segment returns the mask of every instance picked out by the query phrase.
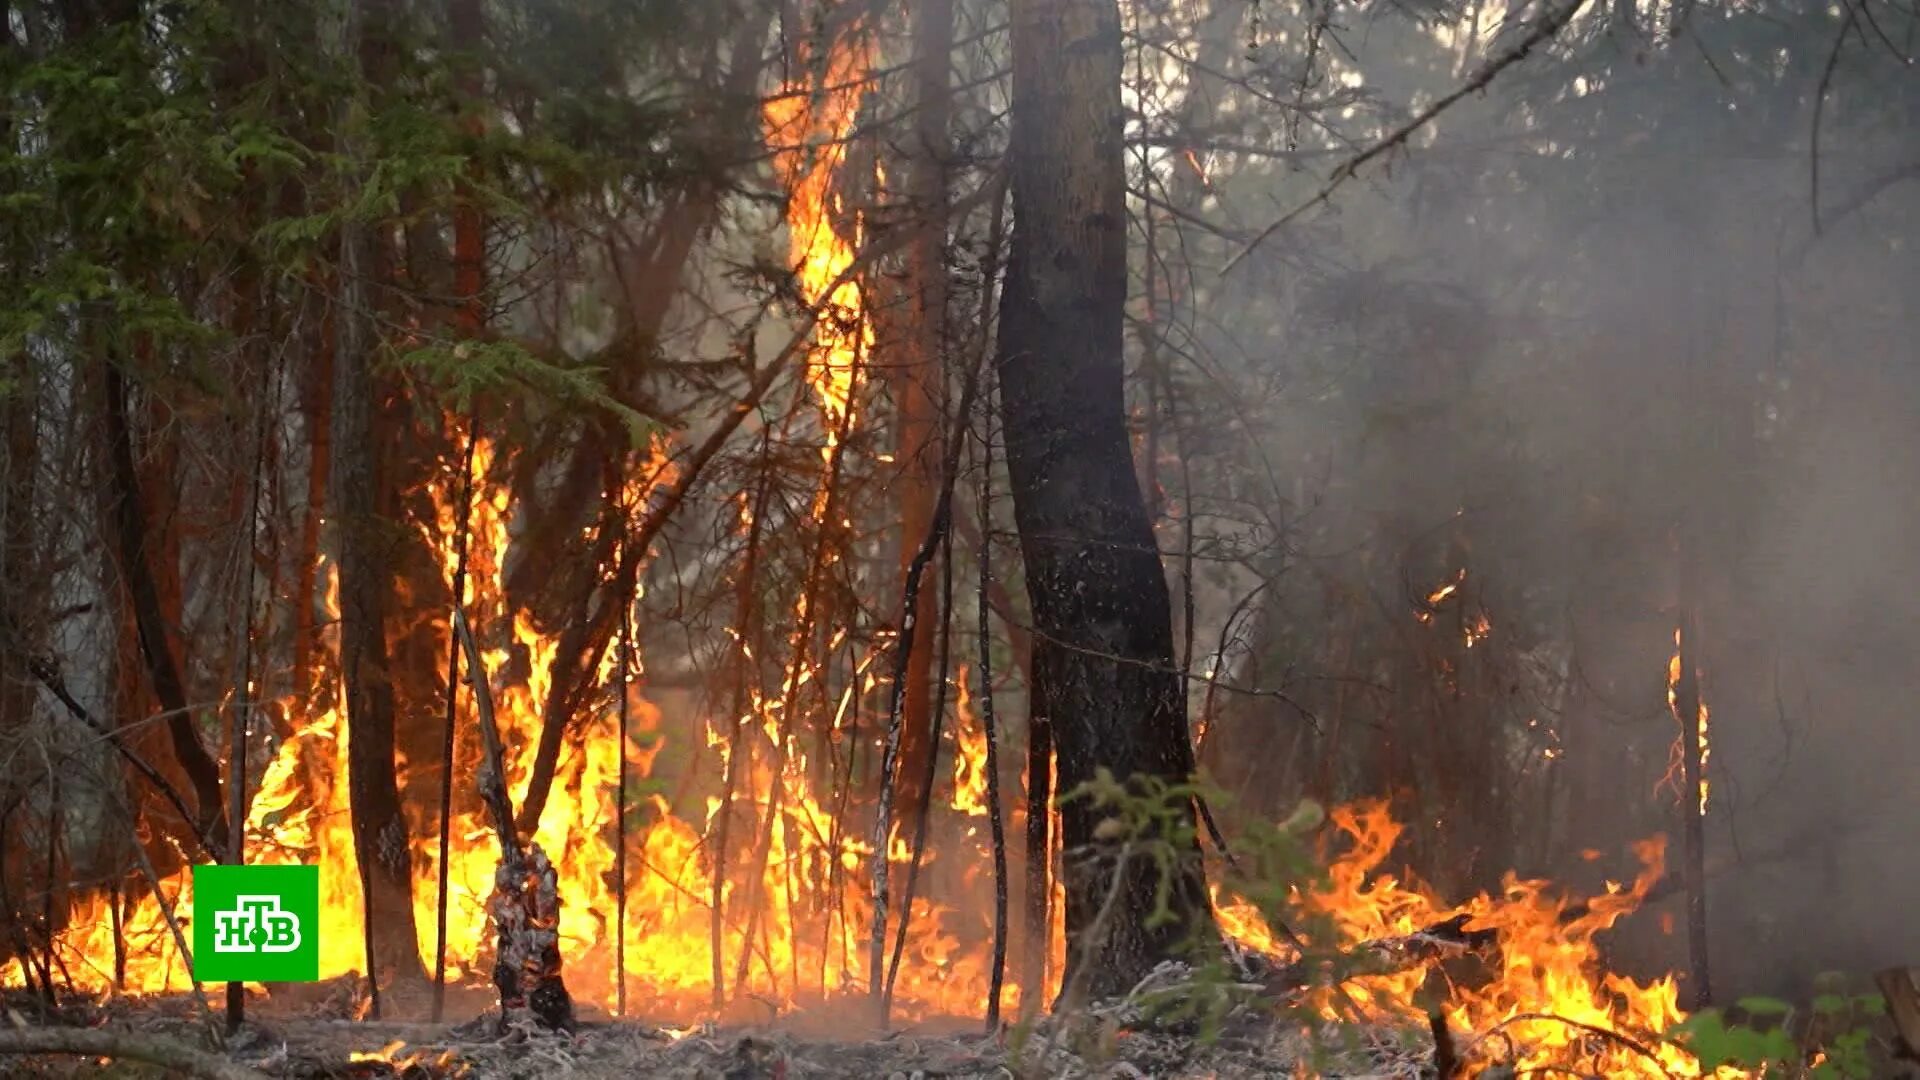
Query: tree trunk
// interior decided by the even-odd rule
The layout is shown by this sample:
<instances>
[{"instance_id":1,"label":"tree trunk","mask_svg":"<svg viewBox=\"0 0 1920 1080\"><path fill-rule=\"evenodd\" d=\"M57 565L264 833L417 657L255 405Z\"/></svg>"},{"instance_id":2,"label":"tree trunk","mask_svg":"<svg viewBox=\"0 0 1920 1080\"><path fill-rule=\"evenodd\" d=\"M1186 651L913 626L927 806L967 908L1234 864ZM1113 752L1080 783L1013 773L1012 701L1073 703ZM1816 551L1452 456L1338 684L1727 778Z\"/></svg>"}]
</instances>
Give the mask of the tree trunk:
<instances>
[{"instance_id":1,"label":"tree trunk","mask_svg":"<svg viewBox=\"0 0 1920 1080\"><path fill-rule=\"evenodd\" d=\"M944 458L941 410L945 387L946 322L948 289L946 255L948 205L946 168L953 20L951 0L928 0L914 9L917 98L916 123L908 153L907 188L914 236L908 248L904 289L908 299L909 335L902 351L902 362L890 368L897 411L896 440L901 528L899 574L904 583L915 552L931 526ZM917 635L905 668L899 774L910 779L922 776L937 748L932 745L931 690L932 634ZM897 791L898 823L902 835L912 835L925 808L920 787L910 780ZM921 589L917 598L916 626L940 626L936 589Z\"/></svg>"},{"instance_id":2,"label":"tree trunk","mask_svg":"<svg viewBox=\"0 0 1920 1080\"><path fill-rule=\"evenodd\" d=\"M332 506L336 517L340 607L340 658L349 738L348 777L353 832L367 915L367 947L372 979L425 981L418 954L410 890L411 856L395 772L395 699L387 636L388 569L401 528L381 514L379 502L386 480L377 435L373 354L379 345L371 315L370 277L378 273L373 238L364 223L347 219L340 228L332 427ZM349 16L369 41L388 33L381 4L356 2Z\"/></svg>"},{"instance_id":3,"label":"tree trunk","mask_svg":"<svg viewBox=\"0 0 1920 1080\"><path fill-rule=\"evenodd\" d=\"M1015 0L1013 7L1013 119L1009 155L1015 229L1001 309L997 354L1012 492L1034 618L1034 700L1049 710L1062 792L1070 793L1103 767L1122 780L1182 777L1189 754L1180 679L1174 668L1170 599L1130 452L1124 407L1123 316L1127 277L1122 125L1120 20L1115 0ZM1186 805L1184 835L1136 838L1134 844L1174 843L1182 850L1167 899L1173 918L1150 926L1162 873L1145 855L1127 859L1116 873L1111 839L1092 850L1102 813L1081 798L1063 808L1069 979L1094 996L1124 992L1159 961L1216 936Z\"/></svg>"},{"instance_id":4,"label":"tree trunk","mask_svg":"<svg viewBox=\"0 0 1920 1080\"><path fill-rule=\"evenodd\" d=\"M313 672L319 628L315 615L318 598L318 573L322 524L326 511L331 472L331 435L336 313L329 307L319 318L318 332L306 344L307 375L303 387L303 413L309 449L305 500L301 515L299 549L295 568L293 653L294 715L302 726L317 712L313 700L317 687ZM333 290L317 273L310 279L328 293Z\"/></svg>"},{"instance_id":5,"label":"tree trunk","mask_svg":"<svg viewBox=\"0 0 1920 1080\"><path fill-rule=\"evenodd\" d=\"M173 754L194 788L200 828L219 847L225 843L226 827L219 768L196 732L180 663L174 650L168 615L161 591L161 577L148 558L148 540L158 535L149 518L139 471L134 455L124 381L117 360L102 358L107 464L112 480L112 524L115 552L130 604L140 652L155 697L165 715Z\"/></svg>"}]
</instances>

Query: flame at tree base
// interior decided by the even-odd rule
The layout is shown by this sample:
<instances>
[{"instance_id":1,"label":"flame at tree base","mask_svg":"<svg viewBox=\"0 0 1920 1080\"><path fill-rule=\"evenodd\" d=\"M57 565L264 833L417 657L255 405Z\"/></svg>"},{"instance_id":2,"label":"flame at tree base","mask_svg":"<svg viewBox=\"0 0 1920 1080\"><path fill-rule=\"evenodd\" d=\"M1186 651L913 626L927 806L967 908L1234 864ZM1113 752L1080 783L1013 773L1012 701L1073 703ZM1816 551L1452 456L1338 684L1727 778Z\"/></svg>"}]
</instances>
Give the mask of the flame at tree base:
<instances>
[{"instance_id":1,"label":"flame at tree base","mask_svg":"<svg viewBox=\"0 0 1920 1080\"><path fill-rule=\"evenodd\" d=\"M1664 844L1659 838L1637 845L1642 868L1635 881L1579 902L1553 894L1544 882L1508 877L1499 893L1446 905L1418 884L1382 870L1401 830L1380 802L1335 809L1331 820L1351 847L1331 864L1322 887L1292 897L1294 910L1334 928L1337 947L1407 936L1459 916L1498 939L1483 983L1446 986L1440 1011L1469 1049L1469 1069L1477 1072L1497 1057L1523 1070L1548 1068L1609 1076L1739 1076L1733 1069L1704 1074L1691 1055L1659 1037L1684 1017L1672 977L1643 984L1603 971L1595 938L1638 907L1663 872ZM671 814L658 796L649 801L657 816L636 842L628 903L629 1002L651 1021L685 1023L711 1018L707 895L701 853L706 838ZM788 1014L861 998L860 948L838 952L844 926L861 926L859 874L844 876L843 918L807 920L822 897L782 909L801 924L760 941L744 996ZM901 970L901 1011L907 1019L980 1014L984 1008L986 939L979 928L929 900L916 901L916 941ZM610 909L563 888L562 943L569 980L579 979L583 999L608 1008L611 998ZM126 918L128 994L182 991L188 983L150 895ZM1341 989L1372 1021L1424 1026L1434 969L1424 966L1349 979ZM78 901L59 947L76 989L111 991L112 942L103 932L104 897ZM1236 943L1288 962L1294 951L1274 938L1252 904L1228 895L1215 903L1222 927ZM323 975L347 975L358 969L358 906L331 905L323 937ZM328 897L358 892L351 864L336 858L322 870ZM1319 986L1298 1003L1327 1020L1341 1016L1342 1004L1330 990ZM479 969L481 939L455 940L463 973ZM192 917L185 874L169 885L184 917ZM304 735L343 755L324 722ZM985 851L961 844L941 857L985 860ZM295 811L286 822L314 822L315 815ZM18 962L12 961L0 976L17 982ZM985 883L976 868L964 878Z\"/></svg>"}]
</instances>

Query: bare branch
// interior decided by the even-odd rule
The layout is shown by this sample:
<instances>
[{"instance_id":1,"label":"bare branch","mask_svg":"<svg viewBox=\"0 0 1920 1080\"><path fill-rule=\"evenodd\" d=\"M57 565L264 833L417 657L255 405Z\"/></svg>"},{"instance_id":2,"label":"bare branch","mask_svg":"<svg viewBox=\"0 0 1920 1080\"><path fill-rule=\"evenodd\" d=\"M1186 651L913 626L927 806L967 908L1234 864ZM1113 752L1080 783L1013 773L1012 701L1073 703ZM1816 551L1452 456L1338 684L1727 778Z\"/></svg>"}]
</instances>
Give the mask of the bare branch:
<instances>
[{"instance_id":1,"label":"bare branch","mask_svg":"<svg viewBox=\"0 0 1920 1080\"><path fill-rule=\"evenodd\" d=\"M1314 196L1267 227L1242 249L1230 258L1220 272L1222 276L1231 271L1268 238L1307 211L1329 201L1332 195L1370 161L1404 145L1411 137L1460 100L1487 87L1501 72L1523 60L1535 48L1557 35L1585 5L1588 0L1572 0L1549 10L1536 20L1532 28L1506 51L1489 59L1474 75L1454 90L1438 99L1405 123L1336 168L1327 182Z\"/></svg>"}]
</instances>

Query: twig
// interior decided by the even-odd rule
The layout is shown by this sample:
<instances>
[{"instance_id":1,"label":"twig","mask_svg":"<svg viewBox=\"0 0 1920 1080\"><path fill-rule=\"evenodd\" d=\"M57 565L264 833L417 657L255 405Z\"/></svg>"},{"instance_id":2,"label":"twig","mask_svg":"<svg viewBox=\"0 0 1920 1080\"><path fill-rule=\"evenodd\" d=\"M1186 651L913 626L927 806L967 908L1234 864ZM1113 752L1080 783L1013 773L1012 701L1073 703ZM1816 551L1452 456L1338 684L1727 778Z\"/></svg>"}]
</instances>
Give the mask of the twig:
<instances>
[{"instance_id":1,"label":"twig","mask_svg":"<svg viewBox=\"0 0 1920 1080\"><path fill-rule=\"evenodd\" d=\"M122 742L117 732L92 715L69 691L51 661L38 657L29 659L27 665L30 672L65 707L69 714L93 730L111 745L123 758L152 783L181 816L204 855L210 859L217 858L218 849L209 833L203 829L196 815L189 810L182 795L158 770Z\"/></svg>"},{"instance_id":2,"label":"twig","mask_svg":"<svg viewBox=\"0 0 1920 1080\"><path fill-rule=\"evenodd\" d=\"M1696 622L1690 601L1690 545L1682 551L1681 588L1683 605L1676 634L1676 654L1680 667L1672 693L1672 713L1681 726L1683 842L1683 887L1686 897L1691 1008L1703 1008L1712 998L1709 960L1704 825L1706 791L1704 710L1698 676Z\"/></svg>"},{"instance_id":3,"label":"twig","mask_svg":"<svg viewBox=\"0 0 1920 1080\"><path fill-rule=\"evenodd\" d=\"M953 493L964 434L988 353L983 342L970 363L947 440L939 494L925 535L909 563L903 588L903 610L889 693L878 802L874 824L873 907L869 945L869 993L875 1003L879 1027L887 1027L892 978L882 972L888 916L888 845L893 805L895 772L898 766L907 665L913 649L919 593L926 566L938 546L946 540L953 523ZM997 261L1010 177L1003 171L991 186L993 211L990 228L989 262ZM985 327L991 289L982 291L980 324ZM992 531L982 525L982 543L986 543ZM964 213L965 206L955 205L952 214ZM911 917L910 906L902 914L903 923ZM985 280L994 277L991 264Z\"/></svg>"},{"instance_id":4,"label":"twig","mask_svg":"<svg viewBox=\"0 0 1920 1080\"><path fill-rule=\"evenodd\" d=\"M1536 47L1557 35L1585 5L1588 0L1571 0L1543 14L1528 32L1508 50L1488 59L1475 74L1451 92L1439 98L1402 125L1337 167L1322 188L1311 198L1266 227L1227 261L1220 271L1222 276L1230 272L1266 240L1307 211L1329 201L1332 195L1370 161L1401 146L1446 110L1466 96L1484 89L1504 70L1523 60Z\"/></svg>"},{"instance_id":5,"label":"twig","mask_svg":"<svg viewBox=\"0 0 1920 1080\"><path fill-rule=\"evenodd\" d=\"M133 1059L206 1080L267 1080L266 1074L169 1039L152 1035L101 1029L59 1028L30 1028L22 1030L0 1030L0 1054L59 1054Z\"/></svg>"},{"instance_id":6,"label":"twig","mask_svg":"<svg viewBox=\"0 0 1920 1080\"><path fill-rule=\"evenodd\" d=\"M1555 1014L1539 1013L1522 1013L1505 1019L1474 1040L1463 1053L1463 1058L1471 1058L1475 1049L1487 1039L1497 1035L1511 1043L1513 1038L1505 1029L1518 1024L1532 1022L1558 1023L1627 1049L1648 1060L1661 1075L1673 1080L1674 1074L1667 1069L1658 1056L1649 1046L1622 1033Z\"/></svg>"},{"instance_id":7,"label":"twig","mask_svg":"<svg viewBox=\"0 0 1920 1080\"><path fill-rule=\"evenodd\" d=\"M634 664L632 607L634 598L630 592L622 601L620 671L618 686L618 771L616 813L616 838L614 884L616 893L615 946L616 994L615 1015L624 1018L626 1014L627 975L624 931L627 902L627 859L628 769L627 752L630 735L630 711L629 696Z\"/></svg>"},{"instance_id":8,"label":"twig","mask_svg":"<svg viewBox=\"0 0 1920 1080\"><path fill-rule=\"evenodd\" d=\"M1082 1005L1092 966L1087 960L1105 934L1126 884L1128 864L1133 853L1133 841L1129 839L1122 844L1117 853L1111 884L1094 918L1075 943L1078 947L1079 959L1069 958L1069 965L1072 972L1059 997L1056 1011L1064 1013ZM1058 1036L1066 1026L1064 1022L1051 1032L1041 1054L1041 1061L1045 1061Z\"/></svg>"},{"instance_id":9,"label":"twig","mask_svg":"<svg viewBox=\"0 0 1920 1080\"><path fill-rule=\"evenodd\" d=\"M1905 180L1920 179L1920 161L1915 161L1890 171L1864 184L1832 207L1830 213L1824 215L1823 227L1831 227L1867 206L1883 191ZM1798 268L1821 235L1816 232L1804 237L1780 259L1780 264L1787 268ZM1822 217L1816 209L1815 219L1820 222Z\"/></svg>"},{"instance_id":10,"label":"twig","mask_svg":"<svg viewBox=\"0 0 1920 1080\"><path fill-rule=\"evenodd\" d=\"M770 430L762 439L762 465L737 592L739 638L734 651L735 673L721 798L716 825L710 907L710 957L712 973L712 1006L716 1013L725 1005L724 934L725 926L725 898L734 796L741 768L740 759L745 750L742 740L753 654L748 629L759 627L757 581L760 542L773 473L766 465L772 434Z\"/></svg>"},{"instance_id":11,"label":"twig","mask_svg":"<svg viewBox=\"0 0 1920 1080\"><path fill-rule=\"evenodd\" d=\"M274 365L262 364L259 391L260 419L256 422L255 450L245 531L245 585L241 597L239 625L241 656L229 735L227 789L228 800L227 817L231 824L227 857L231 865L245 865L245 822L247 803L247 750L252 708L253 620L254 593L257 585L258 560L255 556L255 532L259 526L261 493L267 435L268 397ZM226 988L226 1030L229 1035L237 1033L245 1018L245 989L242 981L228 981Z\"/></svg>"},{"instance_id":12,"label":"twig","mask_svg":"<svg viewBox=\"0 0 1920 1080\"><path fill-rule=\"evenodd\" d=\"M136 836L130 846L135 854L137 863L153 894L155 901L168 927L191 983L193 995L207 1027L209 1038L216 1047L224 1047L224 1040L200 981L193 971L191 947L177 919L174 905L170 904L162 891L159 876L144 846ZM131 811L122 800L121 808L128 816L130 826L132 821Z\"/></svg>"},{"instance_id":13,"label":"twig","mask_svg":"<svg viewBox=\"0 0 1920 1080\"><path fill-rule=\"evenodd\" d=\"M805 602L792 637L794 648L782 686L785 698L795 706L807 663L810 643L819 618L821 581L828 567L831 548L837 532L832 524L841 518L842 479L855 411L850 407L843 412L821 490L823 495L817 533L800 593ZM747 879L747 923L735 976L736 987L745 984L755 935L759 933L762 903L761 892L772 847L772 835L782 813L786 793L785 768L796 707L783 708L772 743L771 790L752 857L752 870ZM857 360L850 373L850 393L856 389L861 370Z\"/></svg>"}]
</instances>

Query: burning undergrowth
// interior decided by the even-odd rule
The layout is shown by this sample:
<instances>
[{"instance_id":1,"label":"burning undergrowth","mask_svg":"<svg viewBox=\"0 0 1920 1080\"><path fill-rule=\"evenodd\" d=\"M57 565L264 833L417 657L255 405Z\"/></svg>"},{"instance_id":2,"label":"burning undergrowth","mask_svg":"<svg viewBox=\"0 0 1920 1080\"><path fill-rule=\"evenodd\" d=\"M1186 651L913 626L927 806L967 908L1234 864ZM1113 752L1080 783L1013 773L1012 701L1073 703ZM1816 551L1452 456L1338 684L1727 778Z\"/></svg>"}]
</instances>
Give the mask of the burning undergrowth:
<instances>
[{"instance_id":1,"label":"burning undergrowth","mask_svg":"<svg viewBox=\"0 0 1920 1080\"><path fill-rule=\"evenodd\" d=\"M1215 899L1231 958L1217 966L1165 965L1128 995L1035 1023L1015 1023L992 1037L940 1035L941 1023L908 1024L909 1033L856 1044L822 1041L861 1028L847 1019L865 1002L857 993L809 994L793 979L783 1000L754 994L766 1032L713 1027L700 965L649 967L673 943L658 941L629 953L631 997L642 1014L687 1025L663 1030L608 1021L604 945L576 928L604 924L607 911L569 899L560 922L569 978L596 988L575 1037L511 1028L503 1038L490 1021L461 1028L341 1023L365 1013L364 991L349 957L321 987L256 988L253 1033L232 1054L278 1075L344 1075L315 1069L359 1055L346 1075L515 1076L570 1070L594 1076L635 1068L649 1075L726 1076L883 1075L1124 1075L1418 1075L1433 1068L1434 1025L1446 1031L1466 1075L1493 1069L1571 1070L1584 1075L1667 1077L1712 1075L1663 1035L1684 1016L1671 977L1644 984L1605 971L1597 937L1640 906L1664 875L1664 845L1656 839L1640 846L1637 878L1586 898L1566 898L1542 882L1509 877L1502 892L1451 905L1387 866L1401 828L1378 802L1335 809L1319 839L1336 854L1316 883L1291 889L1276 914L1329 939L1313 941L1276 933L1257 905L1230 893ZM72 1004L92 1023L192 1026L190 999L160 992L187 984L162 950L128 964L138 981L99 1005ZM953 938L900 997L904 1014L978 1016L984 1000L965 981L938 978L979 967L984 943ZM691 903L677 948L703 956L708 922ZM72 972L92 970L82 934L64 944ZM953 921L939 908L928 908L926 932L937 942ZM659 929L674 909L637 908L635 922ZM472 971L481 941L457 941L463 971ZM471 991L454 1008L468 1014L491 1003ZM678 838L692 829L670 817L653 827ZM774 977L794 975L766 956ZM652 830L639 847L658 851Z\"/></svg>"}]
</instances>

